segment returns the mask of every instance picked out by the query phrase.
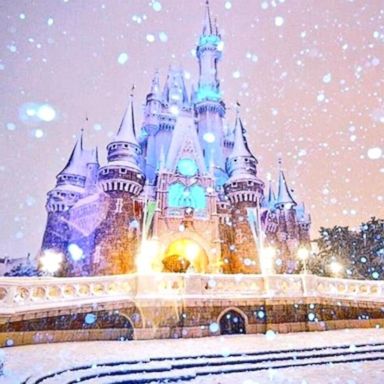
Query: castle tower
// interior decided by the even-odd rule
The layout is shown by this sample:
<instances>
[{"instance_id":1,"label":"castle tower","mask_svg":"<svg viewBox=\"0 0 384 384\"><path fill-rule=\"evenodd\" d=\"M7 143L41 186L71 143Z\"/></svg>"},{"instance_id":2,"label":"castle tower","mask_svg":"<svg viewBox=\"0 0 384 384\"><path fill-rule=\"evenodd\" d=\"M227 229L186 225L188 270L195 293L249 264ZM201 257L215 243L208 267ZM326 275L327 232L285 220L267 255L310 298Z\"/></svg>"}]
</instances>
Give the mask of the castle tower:
<instances>
[{"instance_id":1,"label":"castle tower","mask_svg":"<svg viewBox=\"0 0 384 384\"><path fill-rule=\"evenodd\" d=\"M57 182L55 188L48 193L46 208L48 215L47 223L42 243L41 251L50 250L66 255L71 232L70 221L70 209L86 194L86 185L88 173L87 168L87 159L83 149L83 138L82 131L75 145L67 163L63 169L56 177ZM64 264L62 273L67 268Z\"/></svg>"},{"instance_id":2,"label":"castle tower","mask_svg":"<svg viewBox=\"0 0 384 384\"><path fill-rule=\"evenodd\" d=\"M162 110L162 94L160 90L160 83L158 70L155 75L152 81L150 92L146 98L146 104L144 112L143 132L146 136L145 142L145 146L143 149L145 160L145 174L149 185L154 185L155 181L156 172L158 164L156 135L158 134L160 126L160 117Z\"/></svg>"},{"instance_id":3,"label":"castle tower","mask_svg":"<svg viewBox=\"0 0 384 384\"><path fill-rule=\"evenodd\" d=\"M136 268L135 261L139 238L139 232L141 217L141 211L138 205L137 197L142 192L145 181L144 172L139 168L141 149L136 138L133 107L133 95L115 138L107 147L108 155L108 164L99 170L98 181L102 189L109 197L109 209L106 218L97 231L95 253L93 259L93 267L96 274L118 274L134 272Z\"/></svg>"},{"instance_id":4,"label":"castle tower","mask_svg":"<svg viewBox=\"0 0 384 384\"><path fill-rule=\"evenodd\" d=\"M290 190L288 186L284 172L283 172L281 159L279 159L278 193L275 203L275 208L278 221L277 233L276 231L278 246L278 256L277 271L280 272L284 271L285 272L291 273L295 271L297 264L297 251L299 244L299 238L298 227L296 221L296 212L295 208L297 204L293 198Z\"/></svg>"},{"instance_id":5,"label":"castle tower","mask_svg":"<svg viewBox=\"0 0 384 384\"><path fill-rule=\"evenodd\" d=\"M207 168L214 163L216 182L217 186L222 186L227 178L225 171L225 158L223 154L224 137L223 126L223 119L225 115L225 105L221 96L217 65L222 55L223 43L217 28L212 22L210 13L209 2L206 2L205 16L202 33L200 36L196 52L199 63L199 77L198 88L194 97L195 107L198 123L198 133L204 156Z\"/></svg>"},{"instance_id":6,"label":"castle tower","mask_svg":"<svg viewBox=\"0 0 384 384\"><path fill-rule=\"evenodd\" d=\"M231 222L234 233L234 241L231 245L229 262L227 263L226 272L233 273L260 273L260 267L259 256L260 236L259 209L263 194L264 184L257 176L257 161L250 151L244 136L244 128L238 113L235 125L235 135L234 146L231 155L227 158L226 169L230 177L224 185L224 191L229 200L231 207Z\"/></svg>"}]
</instances>

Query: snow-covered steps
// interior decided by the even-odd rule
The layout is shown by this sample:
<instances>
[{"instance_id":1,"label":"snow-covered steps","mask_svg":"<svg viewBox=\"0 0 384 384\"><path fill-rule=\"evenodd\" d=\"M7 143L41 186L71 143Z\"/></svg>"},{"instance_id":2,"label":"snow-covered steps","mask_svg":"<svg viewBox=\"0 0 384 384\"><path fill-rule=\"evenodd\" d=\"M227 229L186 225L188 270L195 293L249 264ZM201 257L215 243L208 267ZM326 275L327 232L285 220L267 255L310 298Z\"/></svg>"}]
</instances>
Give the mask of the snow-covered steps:
<instances>
[{"instance_id":1,"label":"snow-covered steps","mask_svg":"<svg viewBox=\"0 0 384 384\"><path fill-rule=\"evenodd\" d=\"M272 368L279 369L312 365L335 364L364 361L384 360L384 343L349 345L271 351L250 352L230 354L226 356L216 354L192 356L165 357L136 361L128 361L104 363L70 368L66 370L51 373L41 377L31 377L23 384L75 384L79 383L88 384L121 384L125 383L142 384L157 382L175 382L179 380L188 381L200 376L224 374L231 373L263 370Z\"/></svg>"}]
</instances>

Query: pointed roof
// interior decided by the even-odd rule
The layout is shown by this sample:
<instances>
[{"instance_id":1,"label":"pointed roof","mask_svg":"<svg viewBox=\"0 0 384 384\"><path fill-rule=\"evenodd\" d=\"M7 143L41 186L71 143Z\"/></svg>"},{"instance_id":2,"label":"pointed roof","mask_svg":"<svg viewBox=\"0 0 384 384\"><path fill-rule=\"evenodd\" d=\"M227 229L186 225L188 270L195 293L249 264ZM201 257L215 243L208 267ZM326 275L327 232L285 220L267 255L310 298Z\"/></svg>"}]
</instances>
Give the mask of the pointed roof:
<instances>
[{"instance_id":1,"label":"pointed roof","mask_svg":"<svg viewBox=\"0 0 384 384\"><path fill-rule=\"evenodd\" d=\"M191 121L189 116L185 116L179 115L174 129L170 146L167 154L166 167L168 170L172 170L176 169L179 160L185 156L186 157L193 158L196 162L198 168L202 174L206 174L207 171L202 150L195 126L191 125Z\"/></svg>"},{"instance_id":2,"label":"pointed roof","mask_svg":"<svg viewBox=\"0 0 384 384\"><path fill-rule=\"evenodd\" d=\"M83 148L83 131L82 129L79 137L75 144L69 159L66 165L60 174L64 173L69 174L81 176L86 176L86 168L84 163Z\"/></svg>"},{"instance_id":3,"label":"pointed roof","mask_svg":"<svg viewBox=\"0 0 384 384\"><path fill-rule=\"evenodd\" d=\"M234 145L231 153L228 158L243 157L253 157L248 147L244 133L245 130L239 115L239 111L237 110L235 126L234 133Z\"/></svg>"},{"instance_id":4,"label":"pointed roof","mask_svg":"<svg viewBox=\"0 0 384 384\"><path fill-rule=\"evenodd\" d=\"M281 166L281 159L279 159L279 168L280 166L279 172L278 191L278 195L276 201L276 205L291 204L292 206L296 206L297 205L292 196L287 184L285 176Z\"/></svg>"},{"instance_id":5,"label":"pointed roof","mask_svg":"<svg viewBox=\"0 0 384 384\"><path fill-rule=\"evenodd\" d=\"M269 187L267 200L268 206L269 207L271 208L274 207L276 200L275 194L273 190L272 184L272 180L269 180Z\"/></svg>"},{"instance_id":6,"label":"pointed roof","mask_svg":"<svg viewBox=\"0 0 384 384\"><path fill-rule=\"evenodd\" d=\"M211 18L210 11L209 0L206 0L206 4L205 11L203 29L203 35L213 35L213 26Z\"/></svg>"},{"instance_id":7,"label":"pointed roof","mask_svg":"<svg viewBox=\"0 0 384 384\"><path fill-rule=\"evenodd\" d=\"M121 142L125 142L133 144L137 146L139 145L137 141L135 130L134 114L133 101L133 92L132 92L130 96L130 102L126 110L118 131L115 137L114 141Z\"/></svg>"},{"instance_id":8,"label":"pointed roof","mask_svg":"<svg viewBox=\"0 0 384 384\"><path fill-rule=\"evenodd\" d=\"M150 95L153 96L160 100L161 99L160 80L159 76L159 72L160 71L156 70L153 78L152 81L150 92L149 96Z\"/></svg>"},{"instance_id":9,"label":"pointed roof","mask_svg":"<svg viewBox=\"0 0 384 384\"><path fill-rule=\"evenodd\" d=\"M82 157L85 164L99 164L98 157L98 150L96 146L95 148L91 149L83 149Z\"/></svg>"}]
</instances>

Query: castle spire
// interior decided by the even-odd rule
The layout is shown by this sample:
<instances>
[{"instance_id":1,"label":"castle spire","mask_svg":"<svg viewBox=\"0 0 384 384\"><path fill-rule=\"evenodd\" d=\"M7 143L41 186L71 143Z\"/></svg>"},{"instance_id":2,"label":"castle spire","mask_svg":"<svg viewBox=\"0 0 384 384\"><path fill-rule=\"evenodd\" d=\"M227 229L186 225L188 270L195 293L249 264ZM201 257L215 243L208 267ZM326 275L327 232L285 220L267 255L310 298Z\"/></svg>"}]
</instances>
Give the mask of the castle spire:
<instances>
[{"instance_id":1,"label":"castle spire","mask_svg":"<svg viewBox=\"0 0 384 384\"><path fill-rule=\"evenodd\" d=\"M202 33L204 36L209 35L213 35L213 26L211 18L209 2L209 0L206 0L205 14L203 28L203 33Z\"/></svg>"},{"instance_id":2,"label":"castle spire","mask_svg":"<svg viewBox=\"0 0 384 384\"><path fill-rule=\"evenodd\" d=\"M292 207L297 205L292 196L290 191L289 190L284 173L282 169L282 161L280 157L279 159L279 171L278 190L278 194L275 205L278 208L292 208Z\"/></svg>"},{"instance_id":3,"label":"castle spire","mask_svg":"<svg viewBox=\"0 0 384 384\"><path fill-rule=\"evenodd\" d=\"M240 116L239 108L239 104L237 102L236 117L234 137L234 146L232 152L229 157L231 158L238 157L248 157L253 155L250 152L244 136L244 132L245 130L242 123Z\"/></svg>"},{"instance_id":4,"label":"castle spire","mask_svg":"<svg viewBox=\"0 0 384 384\"><path fill-rule=\"evenodd\" d=\"M130 102L128 107L125 112L124 116L117 133L115 139L116 142L127 142L138 146L135 130L134 114L133 101L133 96L134 86L132 86L130 97Z\"/></svg>"},{"instance_id":5,"label":"castle spire","mask_svg":"<svg viewBox=\"0 0 384 384\"><path fill-rule=\"evenodd\" d=\"M154 75L152 81L150 93L151 98L155 98L159 100L161 100L161 94L160 85L159 72L157 68Z\"/></svg>"},{"instance_id":6,"label":"castle spire","mask_svg":"<svg viewBox=\"0 0 384 384\"><path fill-rule=\"evenodd\" d=\"M69 159L65 167L60 173L61 174L65 173L74 175L85 176L85 169L83 159L83 129L82 129L79 137L75 144Z\"/></svg>"},{"instance_id":7,"label":"castle spire","mask_svg":"<svg viewBox=\"0 0 384 384\"><path fill-rule=\"evenodd\" d=\"M249 149L246 140L244 136L244 128L239 115L238 109L236 119L234 137L235 135L233 149L231 153L228 157L226 163L226 168L227 172L230 177L229 181L225 182L228 183L236 179L247 179L252 178L259 181L257 177L257 161ZM238 108L239 106L238 102L237 104ZM261 185L263 183L260 181Z\"/></svg>"},{"instance_id":8,"label":"castle spire","mask_svg":"<svg viewBox=\"0 0 384 384\"><path fill-rule=\"evenodd\" d=\"M269 208L273 208L275 204L276 199L275 194L273 190L272 184L272 180L270 178L269 183L269 185L267 201L268 205Z\"/></svg>"}]
</instances>

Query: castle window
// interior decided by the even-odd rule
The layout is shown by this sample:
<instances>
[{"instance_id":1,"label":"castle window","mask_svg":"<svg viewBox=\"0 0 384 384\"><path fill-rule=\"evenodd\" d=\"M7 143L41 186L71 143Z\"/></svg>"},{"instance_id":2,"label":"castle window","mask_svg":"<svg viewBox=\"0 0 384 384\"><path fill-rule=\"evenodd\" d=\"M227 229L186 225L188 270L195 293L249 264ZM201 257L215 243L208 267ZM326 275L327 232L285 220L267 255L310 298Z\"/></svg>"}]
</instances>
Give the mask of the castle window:
<instances>
[{"instance_id":1,"label":"castle window","mask_svg":"<svg viewBox=\"0 0 384 384\"><path fill-rule=\"evenodd\" d=\"M196 162L192 159L188 158L183 158L178 161L177 169L181 175L190 177L196 175L196 174L198 170Z\"/></svg>"},{"instance_id":2,"label":"castle window","mask_svg":"<svg viewBox=\"0 0 384 384\"><path fill-rule=\"evenodd\" d=\"M203 187L199 185L194 185L191 187L186 187L181 183L175 183L170 186L168 193L168 205L171 207L181 208L186 207L191 207L195 209L204 209L206 206L206 200L205 191Z\"/></svg>"},{"instance_id":3,"label":"castle window","mask_svg":"<svg viewBox=\"0 0 384 384\"><path fill-rule=\"evenodd\" d=\"M127 173L127 169L123 168L120 168L119 171L121 174L126 174Z\"/></svg>"}]
</instances>

